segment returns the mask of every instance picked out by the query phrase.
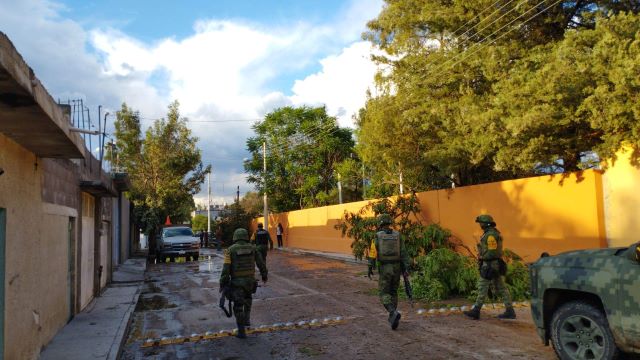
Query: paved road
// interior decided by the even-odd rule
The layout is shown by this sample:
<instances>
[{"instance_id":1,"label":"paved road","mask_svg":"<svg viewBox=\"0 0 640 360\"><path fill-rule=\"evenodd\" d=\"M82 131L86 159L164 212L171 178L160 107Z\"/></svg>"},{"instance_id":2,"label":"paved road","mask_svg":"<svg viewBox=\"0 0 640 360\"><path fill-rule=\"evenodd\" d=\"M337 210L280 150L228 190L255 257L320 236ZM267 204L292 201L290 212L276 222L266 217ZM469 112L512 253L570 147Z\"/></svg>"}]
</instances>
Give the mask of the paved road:
<instances>
[{"instance_id":1,"label":"paved road","mask_svg":"<svg viewBox=\"0 0 640 360\"><path fill-rule=\"evenodd\" d=\"M405 302L399 306L404 316L398 331L391 331L386 320L386 315L375 294L376 282L367 279L365 266L311 256L272 251L268 258L270 277L268 284L260 288L255 296L252 322L253 326L340 316L348 319L339 325L253 334L245 341L230 337L193 343L146 348L141 347L145 339L231 329L235 327L234 321L226 318L218 307L218 280L223 260L212 252L204 251L200 262L150 265L147 270L147 288L141 297L122 358L127 359L327 359L452 359L555 359L552 349L541 345L534 329L528 309L518 309L518 321L501 321L495 318L499 311L489 311L480 322L468 320L459 314L431 317L418 316Z\"/></svg>"}]
</instances>

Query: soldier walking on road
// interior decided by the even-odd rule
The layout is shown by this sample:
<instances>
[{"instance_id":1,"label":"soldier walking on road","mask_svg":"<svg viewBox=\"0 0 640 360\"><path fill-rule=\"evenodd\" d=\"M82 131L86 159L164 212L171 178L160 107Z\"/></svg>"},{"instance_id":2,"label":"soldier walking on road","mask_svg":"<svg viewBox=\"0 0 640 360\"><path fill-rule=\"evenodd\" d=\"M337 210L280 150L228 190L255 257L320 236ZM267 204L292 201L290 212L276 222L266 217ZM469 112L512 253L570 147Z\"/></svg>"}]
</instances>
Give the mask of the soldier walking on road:
<instances>
[{"instance_id":1,"label":"soldier walking on road","mask_svg":"<svg viewBox=\"0 0 640 360\"><path fill-rule=\"evenodd\" d=\"M268 231L265 230L262 223L258 223L258 230L254 233L252 241L255 241L255 244L263 259L266 264L267 254L269 249L273 250L273 242Z\"/></svg>"},{"instance_id":2,"label":"soldier walking on road","mask_svg":"<svg viewBox=\"0 0 640 360\"><path fill-rule=\"evenodd\" d=\"M233 235L233 245L228 248L225 252L223 269L220 278L220 291L233 302L233 310L235 314L238 331L236 336L239 338L246 338L245 327L250 326L250 318L252 303L252 294L256 292L257 288L257 281L255 278L255 266L257 265L260 271L263 282L267 283L267 269L262 257L254 245L249 243L249 239L247 230L242 228L237 228Z\"/></svg>"},{"instance_id":3,"label":"soldier walking on road","mask_svg":"<svg viewBox=\"0 0 640 360\"><path fill-rule=\"evenodd\" d=\"M478 295L475 303L472 309L463 313L473 319L478 320L480 316L480 311L487 296L490 285L493 284L497 292L501 294L506 308L505 312L497 317L501 319L515 319L516 315L513 307L508 289L505 284L506 264L502 258L503 254L503 240L500 233L496 228L496 224L491 215L480 215L475 220L481 227L484 232L478 245L480 276L478 283Z\"/></svg>"},{"instance_id":4,"label":"soldier walking on road","mask_svg":"<svg viewBox=\"0 0 640 360\"><path fill-rule=\"evenodd\" d=\"M369 263L368 276L373 275L373 269L377 261L378 265L379 278L378 282L380 299L385 308L389 313L388 320L393 330L397 329L402 315L397 311L398 297L398 289L400 281L400 276L404 273L408 276L409 260L403 243L400 238L400 234L396 231L391 229L392 219L390 215L386 214L382 214L378 216L379 230L369 250Z\"/></svg>"}]
</instances>

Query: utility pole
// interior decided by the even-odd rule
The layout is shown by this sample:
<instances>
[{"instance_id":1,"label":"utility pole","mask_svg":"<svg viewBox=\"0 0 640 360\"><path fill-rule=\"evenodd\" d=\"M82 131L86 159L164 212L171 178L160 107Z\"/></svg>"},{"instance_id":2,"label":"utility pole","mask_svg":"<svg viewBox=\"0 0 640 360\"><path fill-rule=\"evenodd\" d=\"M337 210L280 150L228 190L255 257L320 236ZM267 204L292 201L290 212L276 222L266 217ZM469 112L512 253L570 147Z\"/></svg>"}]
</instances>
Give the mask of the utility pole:
<instances>
[{"instance_id":1,"label":"utility pole","mask_svg":"<svg viewBox=\"0 0 640 360\"><path fill-rule=\"evenodd\" d=\"M239 188L239 184L237 187L237 191L236 196L237 194L236 200L238 203L239 205L239 195L240 193Z\"/></svg>"},{"instance_id":2,"label":"utility pole","mask_svg":"<svg viewBox=\"0 0 640 360\"><path fill-rule=\"evenodd\" d=\"M211 171L209 171L207 175L208 181L208 191L207 212L207 220L208 218L207 224L207 228L208 236L211 232L211 182L210 184Z\"/></svg>"},{"instance_id":3,"label":"utility pole","mask_svg":"<svg viewBox=\"0 0 640 360\"><path fill-rule=\"evenodd\" d=\"M341 204L343 203L342 192L341 180L340 173L337 174L338 179L337 186L338 186L339 204Z\"/></svg>"},{"instance_id":4,"label":"utility pole","mask_svg":"<svg viewBox=\"0 0 640 360\"><path fill-rule=\"evenodd\" d=\"M266 161L266 142L263 141L263 209L264 225L264 229L268 231L269 227L268 226L268 213L267 192L267 181L266 176L267 172Z\"/></svg>"},{"instance_id":5,"label":"utility pole","mask_svg":"<svg viewBox=\"0 0 640 360\"><path fill-rule=\"evenodd\" d=\"M401 170L399 176L400 183L399 188L400 186L400 195L403 195L403 175Z\"/></svg>"}]
</instances>

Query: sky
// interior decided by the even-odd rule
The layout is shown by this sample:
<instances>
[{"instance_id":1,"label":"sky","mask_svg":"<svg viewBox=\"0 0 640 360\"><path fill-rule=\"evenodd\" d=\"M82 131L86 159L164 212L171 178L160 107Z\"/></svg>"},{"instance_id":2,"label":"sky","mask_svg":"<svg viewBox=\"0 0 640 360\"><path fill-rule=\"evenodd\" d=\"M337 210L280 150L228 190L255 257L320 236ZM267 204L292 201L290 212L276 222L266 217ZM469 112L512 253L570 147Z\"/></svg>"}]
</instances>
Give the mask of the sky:
<instances>
[{"instance_id":1,"label":"sky","mask_svg":"<svg viewBox=\"0 0 640 360\"><path fill-rule=\"evenodd\" d=\"M241 162L250 155L246 150L246 139L252 135L251 125L276 108L289 105L326 106L330 115L337 116L341 126L353 127L352 116L364 105L367 89L373 89L373 77L377 68L370 58L373 48L360 37L368 20L375 18L382 8L382 0L191 0L179 1L157 0L116 0L102 1L68 0L0 0L0 30L6 34L55 99L83 99L96 119L99 105L113 116L108 117L107 133L113 131L114 114L123 102L141 113L143 127L150 126L154 119L165 116L168 103L179 100L182 115L189 119L189 126L198 138L204 164L212 164L212 203L231 202L239 185L241 194L254 189L246 181ZM196 195L196 203L206 199L206 183L202 192Z\"/></svg>"}]
</instances>

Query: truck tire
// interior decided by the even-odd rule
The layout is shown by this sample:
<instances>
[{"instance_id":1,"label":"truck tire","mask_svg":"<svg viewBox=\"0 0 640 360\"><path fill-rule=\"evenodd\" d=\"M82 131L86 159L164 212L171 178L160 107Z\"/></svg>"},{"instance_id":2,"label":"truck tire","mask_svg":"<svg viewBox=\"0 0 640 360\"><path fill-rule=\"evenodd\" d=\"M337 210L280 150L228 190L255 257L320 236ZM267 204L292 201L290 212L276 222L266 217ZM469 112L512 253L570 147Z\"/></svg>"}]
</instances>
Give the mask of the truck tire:
<instances>
[{"instance_id":1,"label":"truck tire","mask_svg":"<svg viewBox=\"0 0 640 360\"><path fill-rule=\"evenodd\" d=\"M574 301L564 304L554 312L551 322L551 338L554 350L561 360L608 360L617 359L619 355L619 350L616 345L605 315L596 307L585 301Z\"/></svg>"}]
</instances>

